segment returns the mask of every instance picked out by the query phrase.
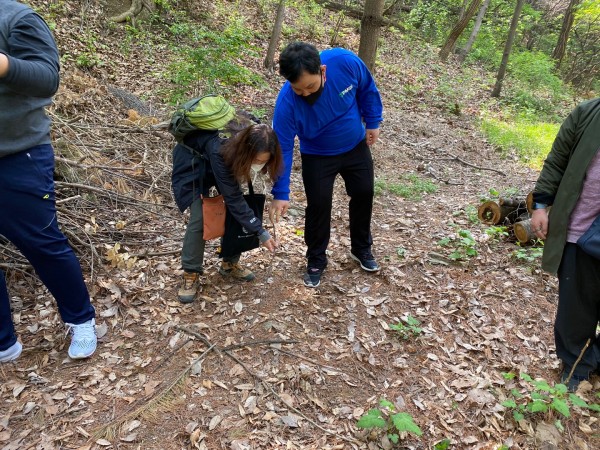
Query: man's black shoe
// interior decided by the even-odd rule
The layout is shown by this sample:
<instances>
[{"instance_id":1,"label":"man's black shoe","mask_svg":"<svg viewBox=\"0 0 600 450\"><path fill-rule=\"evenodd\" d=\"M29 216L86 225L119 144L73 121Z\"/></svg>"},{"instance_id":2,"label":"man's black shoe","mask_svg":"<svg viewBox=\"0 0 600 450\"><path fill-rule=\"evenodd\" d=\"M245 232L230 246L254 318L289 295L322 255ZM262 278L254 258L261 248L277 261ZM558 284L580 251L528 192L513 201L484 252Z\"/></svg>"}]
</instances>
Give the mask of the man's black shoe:
<instances>
[{"instance_id":1,"label":"man's black shoe","mask_svg":"<svg viewBox=\"0 0 600 450\"><path fill-rule=\"evenodd\" d=\"M569 392L576 392L578 387L581 382L590 379L584 376L573 373L571 377L567 383L567 379L569 375L570 369L568 371L565 367L561 375L561 383L566 385Z\"/></svg>"},{"instance_id":2,"label":"man's black shoe","mask_svg":"<svg viewBox=\"0 0 600 450\"><path fill-rule=\"evenodd\" d=\"M360 256L355 255L354 253L350 252L351 258L359 263L362 269L369 272L376 272L380 270L380 267L371 253L366 253Z\"/></svg>"},{"instance_id":3,"label":"man's black shoe","mask_svg":"<svg viewBox=\"0 0 600 450\"><path fill-rule=\"evenodd\" d=\"M306 272L303 277L304 285L308 287L315 288L319 286L321 278L323 271L322 269L314 268L308 268Z\"/></svg>"}]
</instances>

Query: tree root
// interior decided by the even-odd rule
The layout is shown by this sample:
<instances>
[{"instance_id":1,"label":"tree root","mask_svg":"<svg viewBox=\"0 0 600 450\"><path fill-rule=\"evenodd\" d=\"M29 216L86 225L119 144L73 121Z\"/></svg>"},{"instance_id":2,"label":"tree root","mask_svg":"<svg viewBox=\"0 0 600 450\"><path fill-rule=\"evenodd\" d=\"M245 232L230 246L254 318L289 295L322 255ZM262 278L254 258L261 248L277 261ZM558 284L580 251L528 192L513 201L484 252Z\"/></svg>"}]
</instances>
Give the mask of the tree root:
<instances>
[{"instance_id":1,"label":"tree root","mask_svg":"<svg viewBox=\"0 0 600 450\"><path fill-rule=\"evenodd\" d=\"M119 15L107 19L112 22L120 23L128 21L133 21L141 12L144 8L151 12L155 11L155 3L151 0L131 0L131 7L126 11Z\"/></svg>"}]
</instances>

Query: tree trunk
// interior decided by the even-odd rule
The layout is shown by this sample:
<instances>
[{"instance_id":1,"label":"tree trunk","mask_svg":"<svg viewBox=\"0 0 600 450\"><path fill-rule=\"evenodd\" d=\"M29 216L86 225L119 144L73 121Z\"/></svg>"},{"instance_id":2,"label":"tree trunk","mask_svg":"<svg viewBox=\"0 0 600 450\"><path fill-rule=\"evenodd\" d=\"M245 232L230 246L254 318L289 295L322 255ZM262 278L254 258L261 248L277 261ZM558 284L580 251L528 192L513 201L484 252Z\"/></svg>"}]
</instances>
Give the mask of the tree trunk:
<instances>
[{"instance_id":1,"label":"tree trunk","mask_svg":"<svg viewBox=\"0 0 600 450\"><path fill-rule=\"evenodd\" d=\"M497 203L493 201L488 201L481 204L478 209L478 217L480 220L482 222L489 225L496 225L502 222L506 218L508 214L517 208L511 207L502 207Z\"/></svg>"},{"instance_id":2,"label":"tree trunk","mask_svg":"<svg viewBox=\"0 0 600 450\"><path fill-rule=\"evenodd\" d=\"M273 27L272 34L269 43L267 54L264 61L264 67L269 70L273 70L274 66L274 57L279 41L281 33L282 26L285 16L285 0L280 0L277 11L275 23Z\"/></svg>"},{"instance_id":3,"label":"tree trunk","mask_svg":"<svg viewBox=\"0 0 600 450\"><path fill-rule=\"evenodd\" d=\"M499 97L507 67L508 62L515 36L521 12L524 4L524 0L517 0L517 2L511 23L507 40L504 51L502 60L498 71L496 83L491 95L493 97Z\"/></svg>"},{"instance_id":4,"label":"tree trunk","mask_svg":"<svg viewBox=\"0 0 600 450\"><path fill-rule=\"evenodd\" d=\"M467 6L469 0L463 0L463 2L460 8L458 16L460 21L461 20L462 20L466 14Z\"/></svg>"},{"instance_id":5,"label":"tree trunk","mask_svg":"<svg viewBox=\"0 0 600 450\"><path fill-rule=\"evenodd\" d=\"M566 51L566 47L567 43L574 20L574 11L577 6L581 0L571 0L565 12L561 29L556 46L552 54L552 57L556 62L557 67L560 67L561 63Z\"/></svg>"},{"instance_id":6,"label":"tree trunk","mask_svg":"<svg viewBox=\"0 0 600 450\"><path fill-rule=\"evenodd\" d=\"M378 41L382 24L382 18L385 0L365 0L364 13L361 22L360 42L358 55L363 61L371 72L373 73L377 52Z\"/></svg>"},{"instance_id":7,"label":"tree trunk","mask_svg":"<svg viewBox=\"0 0 600 450\"><path fill-rule=\"evenodd\" d=\"M473 29L467 42L463 49L461 49L459 57L459 61L463 62L470 51L475 40L480 30L485 13L489 5L491 0L485 0L481 6L478 14L475 21Z\"/></svg>"},{"instance_id":8,"label":"tree trunk","mask_svg":"<svg viewBox=\"0 0 600 450\"><path fill-rule=\"evenodd\" d=\"M505 206L516 207L524 209L526 208L526 199L516 198L500 198L498 202L499 206Z\"/></svg>"},{"instance_id":9,"label":"tree trunk","mask_svg":"<svg viewBox=\"0 0 600 450\"><path fill-rule=\"evenodd\" d=\"M359 19L362 19L364 15L364 7L362 10L345 5L336 3L328 0L315 0L318 4L322 5L326 8L333 11L343 11L347 16ZM405 26L397 20L391 19L386 18L388 17L381 17L381 23L386 26L394 27L401 31L406 31Z\"/></svg>"},{"instance_id":10,"label":"tree trunk","mask_svg":"<svg viewBox=\"0 0 600 450\"><path fill-rule=\"evenodd\" d=\"M500 199L499 202L488 201L481 204L478 209L478 217L481 222L490 225L507 224L511 224L518 220L523 213L527 214L527 209L525 205L525 201L516 199Z\"/></svg>"},{"instance_id":11,"label":"tree trunk","mask_svg":"<svg viewBox=\"0 0 600 450\"><path fill-rule=\"evenodd\" d=\"M532 191L530 192L529 192L526 198L526 205L528 213L530 213L530 215L533 211L533 191Z\"/></svg>"},{"instance_id":12,"label":"tree trunk","mask_svg":"<svg viewBox=\"0 0 600 450\"><path fill-rule=\"evenodd\" d=\"M131 0L131 5L129 9L121 14L115 16L108 19L109 21L118 23L125 22L129 20L133 20L141 11L144 6L145 6L142 0Z\"/></svg>"},{"instance_id":13,"label":"tree trunk","mask_svg":"<svg viewBox=\"0 0 600 450\"><path fill-rule=\"evenodd\" d=\"M442 61L446 61L450 53L456 42L463 32L467 26L470 20L478 9L482 1L483 0L473 0L469 6L463 17L458 20L451 31L444 45L440 51L439 56Z\"/></svg>"},{"instance_id":14,"label":"tree trunk","mask_svg":"<svg viewBox=\"0 0 600 450\"><path fill-rule=\"evenodd\" d=\"M523 220L518 222L514 224L513 231L515 236L521 244L531 243L537 239L537 237L534 232L531 225L531 219L526 219L528 220Z\"/></svg>"},{"instance_id":15,"label":"tree trunk","mask_svg":"<svg viewBox=\"0 0 600 450\"><path fill-rule=\"evenodd\" d=\"M469 0L463 0L463 2L460 8L458 16L458 21L459 21L463 20L466 14ZM452 46L452 47L449 52L450 53L455 53L456 51L456 41L455 41Z\"/></svg>"},{"instance_id":16,"label":"tree trunk","mask_svg":"<svg viewBox=\"0 0 600 450\"><path fill-rule=\"evenodd\" d=\"M113 9L115 7L121 6L121 3L125 4L130 3L130 6L128 10L122 13L115 16L110 16L107 21L120 23L129 21L134 25L137 18L142 12L144 9L150 14L154 13L157 9L156 4L153 0L130 0L132 1L123 0L122 2L117 2L113 5Z\"/></svg>"}]
</instances>

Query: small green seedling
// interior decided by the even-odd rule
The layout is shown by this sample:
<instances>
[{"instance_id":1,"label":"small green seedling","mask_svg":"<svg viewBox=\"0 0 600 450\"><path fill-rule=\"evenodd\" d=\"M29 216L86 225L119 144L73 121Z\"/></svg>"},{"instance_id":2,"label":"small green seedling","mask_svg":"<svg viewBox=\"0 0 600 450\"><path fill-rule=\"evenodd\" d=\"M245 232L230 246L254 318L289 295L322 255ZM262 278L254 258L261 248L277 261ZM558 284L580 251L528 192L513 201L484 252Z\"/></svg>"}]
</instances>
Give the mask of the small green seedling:
<instances>
[{"instance_id":1,"label":"small green seedling","mask_svg":"<svg viewBox=\"0 0 600 450\"><path fill-rule=\"evenodd\" d=\"M450 447L451 443L450 439L446 438L433 445L433 450L448 450Z\"/></svg>"},{"instance_id":2,"label":"small green seedling","mask_svg":"<svg viewBox=\"0 0 600 450\"><path fill-rule=\"evenodd\" d=\"M519 249L512 251L512 257L521 262L532 264L541 258L543 253L543 241L538 241L542 244L539 247L537 242L534 247L521 247L519 242L516 244L520 246Z\"/></svg>"},{"instance_id":3,"label":"small green seedling","mask_svg":"<svg viewBox=\"0 0 600 450\"><path fill-rule=\"evenodd\" d=\"M491 226L485 230L485 233L491 238L495 240L500 240L506 238L509 234L506 226Z\"/></svg>"},{"instance_id":4,"label":"small green seedling","mask_svg":"<svg viewBox=\"0 0 600 450\"><path fill-rule=\"evenodd\" d=\"M569 393L567 387L563 384L557 384L550 386L548 382L544 380L535 380L525 373L520 373L520 379L525 381L531 386L531 390L521 393L517 388L512 388L510 392L510 397L501 404L512 411L514 420L518 422L527 416L536 415L550 415L554 412L558 413L563 417L568 419L571 415L571 407L575 406L588 409L596 412L600 412L600 405L588 403L575 394ZM516 374L510 372L501 374L507 381L516 378ZM555 422L555 427L561 431L565 428L558 418Z\"/></svg>"},{"instance_id":5,"label":"small green seedling","mask_svg":"<svg viewBox=\"0 0 600 450\"><path fill-rule=\"evenodd\" d=\"M395 324L389 324L390 329L396 331L401 338L406 340L411 337L415 337L421 334L423 330L420 327L421 324L419 320L409 315Z\"/></svg>"},{"instance_id":6,"label":"small green seedling","mask_svg":"<svg viewBox=\"0 0 600 450\"><path fill-rule=\"evenodd\" d=\"M394 404L385 399L380 399L380 408L370 410L359 419L357 423L357 428L368 429L373 429L377 428L385 430L390 441L396 445L400 439L400 433L405 432L411 433L420 437L423 433L419 427L415 423L411 415L405 412L396 412L396 408Z\"/></svg>"},{"instance_id":7,"label":"small green seedling","mask_svg":"<svg viewBox=\"0 0 600 450\"><path fill-rule=\"evenodd\" d=\"M469 230L462 229L458 231L457 236L449 237L439 240L438 244L443 247L450 247L452 250L448 257L454 261L463 261L478 255L476 248L477 243Z\"/></svg>"}]
</instances>

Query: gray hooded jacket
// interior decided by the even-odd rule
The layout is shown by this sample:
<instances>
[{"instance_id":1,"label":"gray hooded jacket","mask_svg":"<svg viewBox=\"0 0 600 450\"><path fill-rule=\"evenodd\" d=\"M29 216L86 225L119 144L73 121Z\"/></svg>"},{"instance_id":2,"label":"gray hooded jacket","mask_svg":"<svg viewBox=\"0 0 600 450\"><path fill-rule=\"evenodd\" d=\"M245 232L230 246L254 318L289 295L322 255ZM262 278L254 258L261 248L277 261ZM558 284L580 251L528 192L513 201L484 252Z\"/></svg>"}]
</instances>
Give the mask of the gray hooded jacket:
<instances>
[{"instance_id":1,"label":"gray hooded jacket","mask_svg":"<svg viewBox=\"0 0 600 450\"><path fill-rule=\"evenodd\" d=\"M7 55L9 62L9 71L0 81L0 157L26 150L38 145L50 143L50 121L45 112L45 107L50 104L59 84L59 55L53 36L43 19L27 6L13 0L0 0L0 53Z\"/></svg>"}]
</instances>

